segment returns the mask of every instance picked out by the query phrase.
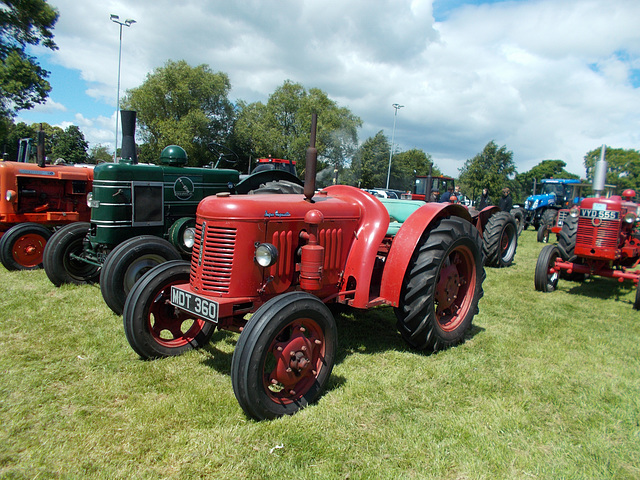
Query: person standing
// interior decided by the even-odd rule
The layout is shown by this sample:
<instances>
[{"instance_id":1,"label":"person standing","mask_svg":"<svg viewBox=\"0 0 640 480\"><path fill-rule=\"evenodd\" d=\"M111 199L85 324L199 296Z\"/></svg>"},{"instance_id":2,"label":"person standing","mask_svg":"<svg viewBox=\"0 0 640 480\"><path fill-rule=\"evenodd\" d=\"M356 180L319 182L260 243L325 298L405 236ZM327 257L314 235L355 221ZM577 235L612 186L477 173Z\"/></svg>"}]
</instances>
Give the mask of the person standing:
<instances>
[{"instance_id":1,"label":"person standing","mask_svg":"<svg viewBox=\"0 0 640 480\"><path fill-rule=\"evenodd\" d=\"M481 210L485 208L490 205L491 205L491 199L487 188L483 188L482 194L478 201L477 206L477 210Z\"/></svg>"},{"instance_id":2,"label":"person standing","mask_svg":"<svg viewBox=\"0 0 640 480\"><path fill-rule=\"evenodd\" d=\"M510 212L512 208L512 198L510 195L510 190L508 187L504 187L502 191L502 195L499 201L499 206L502 211Z\"/></svg>"}]
</instances>

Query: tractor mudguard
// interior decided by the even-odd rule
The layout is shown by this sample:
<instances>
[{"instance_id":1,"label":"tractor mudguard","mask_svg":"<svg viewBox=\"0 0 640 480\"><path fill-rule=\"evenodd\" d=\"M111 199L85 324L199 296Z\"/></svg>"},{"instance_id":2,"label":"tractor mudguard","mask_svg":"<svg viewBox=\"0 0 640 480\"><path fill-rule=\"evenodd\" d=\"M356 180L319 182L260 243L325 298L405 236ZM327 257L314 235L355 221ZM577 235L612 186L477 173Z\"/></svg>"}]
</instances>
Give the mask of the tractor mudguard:
<instances>
[{"instance_id":1,"label":"tractor mudguard","mask_svg":"<svg viewBox=\"0 0 640 480\"><path fill-rule=\"evenodd\" d=\"M398 307L404 277L414 251L423 233L428 230L435 219L439 217L449 217L456 216L472 222L472 217L465 207L457 204L427 203L412 214L402 225L395 237L385 263L384 272L382 278L380 296L385 299L393 306Z\"/></svg>"},{"instance_id":2,"label":"tractor mudguard","mask_svg":"<svg viewBox=\"0 0 640 480\"><path fill-rule=\"evenodd\" d=\"M489 206L480 211L476 214L472 214L472 222L478 230L481 236L482 236L485 227L490 217L496 213L501 211L499 207L495 206Z\"/></svg>"},{"instance_id":3,"label":"tractor mudguard","mask_svg":"<svg viewBox=\"0 0 640 480\"><path fill-rule=\"evenodd\" d=\"M238 194L247 194L249 191L257 189L261 185L271 181L279 181L283 180L295 183L301 186L304 186L304 182L294 175L284 170L267 170L252 174L247 177L242 179L233 189L233 193Z\"/></svg>"}]
</instances>

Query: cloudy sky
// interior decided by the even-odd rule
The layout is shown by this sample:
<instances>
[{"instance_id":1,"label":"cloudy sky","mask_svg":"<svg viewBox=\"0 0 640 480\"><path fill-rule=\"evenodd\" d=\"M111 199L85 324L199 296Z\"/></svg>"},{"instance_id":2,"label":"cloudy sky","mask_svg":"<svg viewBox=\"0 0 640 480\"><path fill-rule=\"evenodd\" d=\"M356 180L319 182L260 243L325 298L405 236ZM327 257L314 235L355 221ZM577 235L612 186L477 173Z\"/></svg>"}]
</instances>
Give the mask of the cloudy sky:
<instances>
[{"instance_id":1,"label":"cloudy sky","mask_svg":"<svg viewBox=\"0 0 640 480\"><path fill-rule=\"evenodd\" d=\"M123 31L121 93L140 85L149 73L169 60L185 60L192 65L208 64L212 70L225 72L232 82L231 100L264 101L287 79L320 89L363 119L360 142L382 130L391 139L396 103L405 106L397 111L395 137L396 149L419 148L430 154L443 172L457 177L459 168L492 140L512 151L519 172L524 172L545 159L564 159L569 171L584 176L583 158L586 152L604 144L618 148L640 149L640 0L252 0L240 1L218 0L48 0L61 14L54 30L58 51L35 50L41 64L51 72L52 93L47 104L19 115L18 121L80 126L91 146L101 144L114 148L119 26L109 20L112 13L137 22Z\"/></svg>"}]
</instances>

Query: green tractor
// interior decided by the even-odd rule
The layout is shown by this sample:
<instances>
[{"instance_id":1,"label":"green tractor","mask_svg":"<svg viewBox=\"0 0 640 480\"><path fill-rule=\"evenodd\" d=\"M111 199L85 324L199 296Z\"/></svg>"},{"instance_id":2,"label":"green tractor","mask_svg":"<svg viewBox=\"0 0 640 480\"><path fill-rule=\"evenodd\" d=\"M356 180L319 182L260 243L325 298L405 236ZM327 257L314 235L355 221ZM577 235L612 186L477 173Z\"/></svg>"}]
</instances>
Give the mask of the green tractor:
<instances>
[{"instance_id":1,"label":"green tractor","mask_svg":"<svg viewBox=\"0 0 640 480\"><path fill-rule=\"evenodd\" d=\"M95 167L93 189L86 199L92 211L90 222L77 222L59 229L49 240L43 254L44 269L51 282L57 286L68 283L81 284L100 282L101 291L107 305L117 314L121 314L127 294L141 275L154 266L165 261L190 258L193 243L196 210L200 200L212 195L224 196L268 190L277 193L303 192L302 181L288 171L281 169L267 169L254 174L241 176L237 170L208 167L187 167L187 153L177 145L167 146L162 152L159 165L137 163L132 133L135 126L135 111L133 123L125 120L127 112L123 111L123 159L118 163L105 163Z\"/></svg>"}]
</instances>

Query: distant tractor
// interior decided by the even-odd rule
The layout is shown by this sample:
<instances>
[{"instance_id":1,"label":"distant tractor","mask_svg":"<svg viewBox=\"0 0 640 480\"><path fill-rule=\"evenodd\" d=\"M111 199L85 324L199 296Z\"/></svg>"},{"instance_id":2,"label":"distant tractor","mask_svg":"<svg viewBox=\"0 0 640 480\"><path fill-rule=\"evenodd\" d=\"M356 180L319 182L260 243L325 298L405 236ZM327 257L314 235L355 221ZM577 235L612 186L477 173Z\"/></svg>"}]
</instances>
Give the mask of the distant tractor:
<instances>
[{"instance_id":1,"label":"distant tractor","mask_svg":"<svg viewBox=\"0 0 640 480\"><path fill-rule=\"evenodd\" d=\"M93 165L50 165L45 162L44 149L44 132L39 131L37 149L31 139L20 139L17 161L0 161L0 261L7 270L22 270L39 268L42 264L44 248L54 229L80 221L87 221L91 215L86 199L92 187L93 175ZM35 149L37 152L37 163L28 163Z\"/></svg>"},{"instance_id":2,"label":"distant tractor","mask_svg":"<svg viewBox=\"0 0 640 480\"><path fill-rule=\"evenodd\" d=\"M621 196L614 195L608 198L598 195L604 188L604 174L601 174L593 186L597 196L583 199L578 206L572 207L569 215L564 218L557 245L546 245L539 254L535 270L534 282L536 290L544 292L555 291L560 278L572 280L583 280L587 274L615 278L620 282L627 280L632 281L636 288L635 309L640 309L640 292L637 287L640 276L640 254L639 205L632 200L635 196L635 190L626 189ZM606 171L606 166L599 169Z\"/></svg>"},{"instance_id":3,"label":"distant tractor","mask_svg":"<svg viewBox=\"0 0 640 480\"><path fill-rule=\"evenodd\" d=\"M472 222L481 234L486 266L499 268L506 267L512 264L516 253L519 230L516 218L509 212L503 212L496 206L489 206L480 211L471 206L465 206L472 218ZM416 175L412 192L402 196L402 198L423 201L438 202L444 192L454 188L455 182L454 178L443 176L434 176L430 175Z\"/></svg>"},{"instance_id":4,"label":"distant tractor","mask_svg":"<svg viewBox=\"0 0 640 480\"><path fill-rule=\"evenodd\" d=\"M377 198L353 186L332 185L315 193L315 115L307 161L304 194L212 196L201 201L197 212L194 245L190 263L176 260L157 266L141 278L128 295L123 316L126 337L134 351L144 359L173 356L206 345L216 328L240 332L231 363L231 380L236 398L248 417L261 420L294 413L317 399L328 381L337 356L337 327L328 305L344 305L363 310L383 305L393 306L401 336L413 349L437 350L461 342L469 330L483 292L484 273L480 237L467 210L460 205Z\"/></svg>"},{"instance_id":5,"label":"distant tractor","mask_svg":"<svg viewBox=\"0 0 640 480\"><path fill-rule=\"evenodd\" d=\"M574 198L572 195L574 185L582 183L578 179L544 179L540 181L541 188L541 192L536 194L534 186L534 193L526 199L523 210L524 216L524 223L523 228L525 229L532 224L535 230L539 230L541 226L551 227L559 210L565 208L569 208L574 202Z\"/></svg>"},{"instance_id":6,"label":"distant tractor","mask_svg":"<svg viewBox=\"0 0 640 480\"><path fill-rule=\"evenodd\" d=\"M44 252L44 266L47 276L54 285L91 283L99 281L104 300L114 313L121 314L127 294L137 280L150 268L165 261L189 257L192 249L196 209L200 201L207 196L222 192L245 193L262 188L279 191L302 191L302 181L284 169L268 169L240 180L238 170L207 167L187 167L187 155L184 149L174 145L166 147L161 153L159 165L137 163L133 138L135 127L135 112L123 111L123 159L118 163L101 164L95 168L93 190L88 199L91 210L90 222L80 222L60 229L51 238Z\"/></svg>"}]
</instances>

